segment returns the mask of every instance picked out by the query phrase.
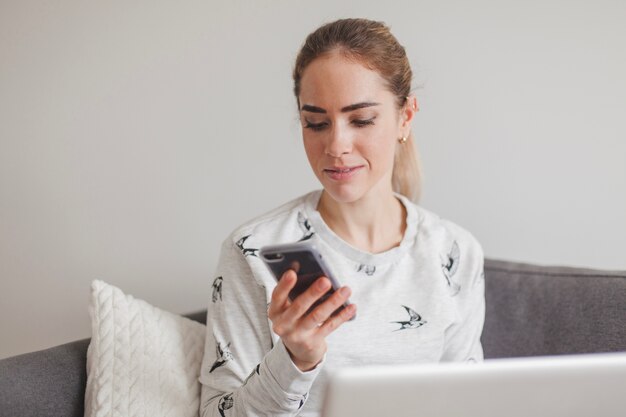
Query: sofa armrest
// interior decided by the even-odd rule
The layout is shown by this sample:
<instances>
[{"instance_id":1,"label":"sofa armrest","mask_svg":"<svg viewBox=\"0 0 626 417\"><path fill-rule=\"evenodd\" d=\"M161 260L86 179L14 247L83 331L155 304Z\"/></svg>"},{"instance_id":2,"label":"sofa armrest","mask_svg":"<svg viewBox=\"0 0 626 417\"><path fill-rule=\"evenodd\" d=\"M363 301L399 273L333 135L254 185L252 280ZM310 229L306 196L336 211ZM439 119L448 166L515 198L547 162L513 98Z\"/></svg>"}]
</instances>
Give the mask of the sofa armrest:
<instances>
[{"instance_id":1,"label":"sofa armrest","mask_svg":"<svg viewBox=\"0 0 626 417\"><path fill-rule=\"evenodd\" d=\"M16 417L84 417L84 399L86 383L86 356L90 339L84 339L48 349L12 357L0 360L0 415ZM201 323L206 323L206 310L184 316Z\"/></svg>"},{"instance_id":2,"label":"sofa armrest","mask_svg":"<svg viewBox=\"0 0 626 417\"><path fill-rule=\"evenodd\" d=\"M25 354L0 360L0 408L2 415L19 417L42 416L54 417L58 416L79 417L83 416L84 391L86 382L86 353L89 342L89 338L44 350Z\"/></svg>"}]
</instances>

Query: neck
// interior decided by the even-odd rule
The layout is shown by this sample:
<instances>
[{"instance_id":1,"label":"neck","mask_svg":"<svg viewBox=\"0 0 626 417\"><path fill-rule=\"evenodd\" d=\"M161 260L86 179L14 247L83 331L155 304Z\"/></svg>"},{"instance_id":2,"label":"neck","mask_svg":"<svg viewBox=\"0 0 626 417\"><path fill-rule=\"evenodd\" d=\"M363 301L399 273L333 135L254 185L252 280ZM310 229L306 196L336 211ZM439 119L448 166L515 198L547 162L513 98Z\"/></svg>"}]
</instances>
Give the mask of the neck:
<instances>
[{"instance_id":1,"label":"neck","mask_svg":"<svg viewBox=\"0 0 626 417\"><path fill-rule=\"evenodd\" d=\"M352 246L360 250L371 253L381 253L399 245L402 240L406 226L406 210L404 206L395 196L391 190L383 195L366 196L357 201L348 203L337 202L327 192L323 192L318 205L318 210L322 218L332 231Z\"/></svg>"}]
</instances>

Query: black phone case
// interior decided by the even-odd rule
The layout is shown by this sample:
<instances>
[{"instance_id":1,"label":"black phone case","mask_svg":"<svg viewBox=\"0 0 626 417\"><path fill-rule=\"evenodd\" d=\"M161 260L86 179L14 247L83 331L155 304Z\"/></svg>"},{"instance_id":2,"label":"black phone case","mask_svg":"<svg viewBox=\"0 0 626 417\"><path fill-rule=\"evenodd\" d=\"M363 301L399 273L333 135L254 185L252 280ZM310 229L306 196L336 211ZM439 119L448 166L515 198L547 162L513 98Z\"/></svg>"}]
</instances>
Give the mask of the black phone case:
<instances>
[{"instance_id":1,"label":"black phone case","mask_svg":"<svg viewBox=\"0 0 626 417\"><path fill-rule=\"evenodd\" d=\"M305 242L297 242L288 244L263 247L260 251L261 258L273 274L277 282L288 269L293 269L297 275L297 282L294 288L290 291L289 298L293 300L307 290L308 287L312 284L320 277L325 276L330 280L332 285L327 293L313 304L309 311L313 309L324 301L329 297L339 288L339 284L323 260L321 255L312 244Z\"/></svg>"}]
</instances>

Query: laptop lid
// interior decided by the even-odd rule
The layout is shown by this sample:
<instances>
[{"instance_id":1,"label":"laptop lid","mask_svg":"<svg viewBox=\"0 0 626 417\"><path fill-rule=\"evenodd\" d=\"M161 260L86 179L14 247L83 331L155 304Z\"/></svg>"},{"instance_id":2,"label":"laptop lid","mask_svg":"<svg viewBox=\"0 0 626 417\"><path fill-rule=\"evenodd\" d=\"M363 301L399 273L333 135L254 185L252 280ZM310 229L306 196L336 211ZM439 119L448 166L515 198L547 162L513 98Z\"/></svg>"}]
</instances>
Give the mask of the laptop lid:
<instances>
[{"instance_id":1,"label":"laptop lid","mask_svg":"<svg viewBox=\"0 0 626 417\"><path fill-rule=\"evenodd\" d=\"M410 417L503 417L609 417L626 416L626 353L576 355L489 360L479 364L454 363L384 367L345 368L330 375L322 411L322 417Z\"/></svg>"}]
</instances>

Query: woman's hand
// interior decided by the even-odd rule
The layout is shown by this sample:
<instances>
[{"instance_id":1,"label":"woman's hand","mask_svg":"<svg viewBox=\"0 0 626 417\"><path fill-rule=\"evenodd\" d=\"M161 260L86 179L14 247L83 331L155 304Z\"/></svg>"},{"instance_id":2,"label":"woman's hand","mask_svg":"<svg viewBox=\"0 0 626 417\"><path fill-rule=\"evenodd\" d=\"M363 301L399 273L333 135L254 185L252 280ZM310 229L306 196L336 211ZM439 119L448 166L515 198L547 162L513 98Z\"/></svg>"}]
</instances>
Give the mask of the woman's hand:
<instances>
[{"instance_id":1,"label":"woman's hand","mask_svg":"<svg viewBox=\"0 0 626 417\"><path fill-rule=\"evenodd\" d=\"M308 309L332 287L330 282L325 276L318 279L303 293L292 301L287 296L298 280L296 274L293 270L288 270L280 279L272 294L268 315L273 325L273 331L281 337L283 343L289 352L294 363L301 371L307 371L313 369L322 359L327 349L325 337L354 316L357 307L352 304L344 308L334 316L333 313L347 301L351 293L349 287L343 287L335 292L325 301L307 314Z\"/></svg>"}]
</instances>

